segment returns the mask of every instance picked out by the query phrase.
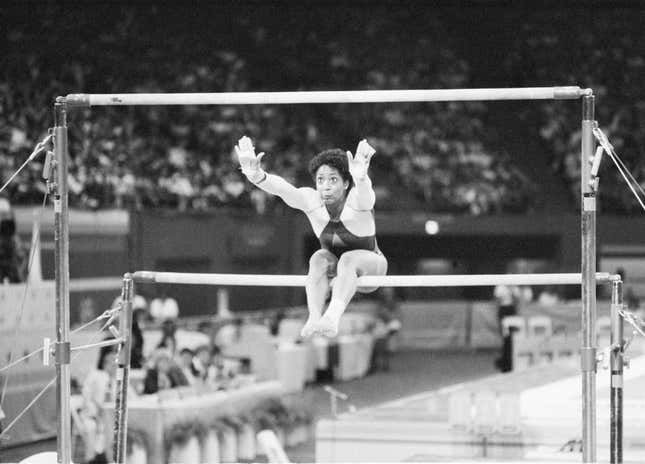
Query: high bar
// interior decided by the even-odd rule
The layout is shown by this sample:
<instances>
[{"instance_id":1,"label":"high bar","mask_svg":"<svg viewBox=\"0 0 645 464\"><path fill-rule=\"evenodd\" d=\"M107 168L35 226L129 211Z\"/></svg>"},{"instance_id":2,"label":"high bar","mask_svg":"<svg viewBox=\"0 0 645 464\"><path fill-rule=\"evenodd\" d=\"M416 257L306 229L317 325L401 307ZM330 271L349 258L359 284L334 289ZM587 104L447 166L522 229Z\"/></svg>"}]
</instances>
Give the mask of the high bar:
<instances>
[{"instance_id":1,"label":"high bar","mask_svg":"<svg viewBox=\"0 0 645 464\"><path fill-rule=\"evenodd\" d=\"M456 287L479 286L514 285L580 285L582 281L581 273L551 273L549 274L492 274L488 275L478 274L450 275L406 275L362 276L358 278L358 287ZM136 271L133 276L135 282L146 283L189 284L223 286L262 286L285 287L305 287L306 276L302 275L224 274ZM596 282L606 282L612 280L613 276L608 273L596 273Z\"/></svg>"},{"instance_id":2,"label":"high bar","mask_svg":"<svg viewBox=\"0 0 645 464\"><path fill-rule=\"evenodd\" d=\"M591 89L582 89L577 86L562 86L558 87L455 89L377 90L333 91L253 92L191 93L133 93L111 94L69 94L64 98L68 107L147 105L239 105L284 104L347 103L414 102L449 101L517 100L574 99L593 94Z\"/></svg>"}]
</instances>

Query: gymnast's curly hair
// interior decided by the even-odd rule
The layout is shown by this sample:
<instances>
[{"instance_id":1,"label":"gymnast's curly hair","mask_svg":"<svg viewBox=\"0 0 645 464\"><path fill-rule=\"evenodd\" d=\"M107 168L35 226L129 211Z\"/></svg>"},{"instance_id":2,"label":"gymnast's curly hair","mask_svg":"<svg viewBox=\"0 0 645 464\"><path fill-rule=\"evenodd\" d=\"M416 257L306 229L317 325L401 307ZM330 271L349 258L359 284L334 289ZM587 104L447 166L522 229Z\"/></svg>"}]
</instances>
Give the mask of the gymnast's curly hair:
<instances>
[{"instance_id":1,"label":"gymnast's curly hair","mask_svg":"<svg viewBox=\"0 0 645 464\"><path fill-rule=\"evenodd\" d=\"M319 153L310 161L308 170L315 182L316 171L323 165L324 165L337 169L344 181L349 181L348 191L353 187L353 180L349 171L349 167L346 152L338 148L325 150Z\"/></svg>"}]
</instances>

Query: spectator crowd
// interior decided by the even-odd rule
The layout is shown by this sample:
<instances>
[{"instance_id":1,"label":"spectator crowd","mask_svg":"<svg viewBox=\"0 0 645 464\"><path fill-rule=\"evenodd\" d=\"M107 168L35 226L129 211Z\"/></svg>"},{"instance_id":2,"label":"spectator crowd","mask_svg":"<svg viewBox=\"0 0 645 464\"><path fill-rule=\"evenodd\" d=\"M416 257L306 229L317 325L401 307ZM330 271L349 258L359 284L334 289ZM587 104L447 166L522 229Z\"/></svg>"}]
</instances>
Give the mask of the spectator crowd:
<instances>
[{"instance_id":1,"label":"spectator crowd","mask_svg":"<svg viewBox=\"0 0 645 464\"><path fill-rule=\"evenodd\" d=\"M88 10L47 4L36 15L24 6L7 8L4 31L7 47L0 84L0 180L7 180L52 125L52 98L71 93L176 92L219 92L304 90L440 88L468 88L478 83L466 55L460 51L458 33L430 10L374 8L368 15L362 8L325 9L325 20L317 21L317 28L308 27L317 9L296 8L289 14L254 14L244 6L177 8L150 5L116 8L99 4ZM483 214L531 211L536 187L530 177L484 128L489 107L476 101L433 104L415 104L147 107L111 107L72 111L69 115L70 139L70 203L81 208L176 208L180 210L205 210L218 207L254 208L260 213L277 206L274 199L249 186L240 175L231 148L242 133L256 139L259 150L267 152L266 167L299 184L309 183L306 167L309 156L335 145L351 150L357 138L367 137L379 152L372 165L382 207L401 208L422 204L437 212ZM602 103L597 116L639 180L642 176L643 99L639 99L638 76L644 64L634 37L639 21L614 21L616 15L608 14L591 24L571 21L575 12L564 13L552 22L550 13L527 16L505 63L510 81L499 86L578 85L593 87ZM557 101L525 106L524 122L537 121L554 174L570 186L573 210L579 195L579 118L577 106L562 107ZM13 204L40 202L45 186L41 178L42 160L30 164L8 191ZM616 182L606 188L605 209L628 211L634 207L627 190Z\"/></svg>"},{"instance_id":2,"label":"spectator crowd","mask_svg":"<svg viewBox=\"0 0 645 464\"><path fill-rule=\"evenodd\" d=\"M528 207L530 182L506 155L486 146L480 121L486 107L475 103L452 103L429 106L420 104L376 105L184 107L106 108L70 112L70 200L73 205L88 208L127 207L165 207L202 210L218 206L268 208L272 201L243 181L232 155L233 141L248 133L269 156L265 157L268 167L296 183L309 183L306 172L307 159L321 149L339 145L352 150L357 136L369 138L380 153L373 165L382 198L393 197L392 190L402 185L417 201L430 202L435 209L479 214ZM123 13L102 12L109 16L117 15L116 23L102 24L99 10L91 14L70 13L80 29L92 22L93 33L85 38L83 31L72 39L73 30L59 29L47 14L28 26L17 21L7 29L9 53L4 59L11 63L0 86L3 100L0 175L6 180L51 125L52 97L83 92L219 92L297 90L438 88L469 86L469 65L448 46L436 40L446 31L437 21L431 21L432 28L416 30L411 47L400 56L392 47L371 47L371 42L396 43L404 31L392 27L398 21L410 19L404 14L399 18L354 18L364 30L360 37L338 34L332 20L315 31L302 26L298 17L268 19L266 24L238 16L231 25L217 23L202 41L185 28L162 35L154 29L165 12L149 7L125 9ZM39 201L44 190L40 162L32 163L9 190L15 204ZM225 37L230 27L235 27L237 41ZM287 20L281 27L291 33L277 32L276 22ZM74 53L67 55L65 47L74 45ZM155 37L149 42L131 37Z\"/></svg>"},{"instance_id":3,"label":"spectator crowd","mask_svg":"<svg viewBox=\"0 0 645 464\"><path fill-rule=\"evenodd\" d=\"M537 11L521 28L512 51L506 61L506 72L516 80L513 84L529 86L540 85L546 82L556 82L562 85L579 85L592 88L596 97L595 118L629 170L642 187L645 181L645 164L643 155L645 148L645 97L638 78L645 69L645 61L639 43L641 43L643 10L639 7L628 8L565 9L554 15L548 11ZM540 136L554 173L558 173L569 188L570 202L580 207L580 159L581 127L579 106L562 105L557 102L546 102L539 105L529 105L523 111L522 118L525 122L538 121ZM605 158L600 171L601 185L600 206L606 212L625 214L641 209L610 160Z\"/></svg>"}]
</instances>

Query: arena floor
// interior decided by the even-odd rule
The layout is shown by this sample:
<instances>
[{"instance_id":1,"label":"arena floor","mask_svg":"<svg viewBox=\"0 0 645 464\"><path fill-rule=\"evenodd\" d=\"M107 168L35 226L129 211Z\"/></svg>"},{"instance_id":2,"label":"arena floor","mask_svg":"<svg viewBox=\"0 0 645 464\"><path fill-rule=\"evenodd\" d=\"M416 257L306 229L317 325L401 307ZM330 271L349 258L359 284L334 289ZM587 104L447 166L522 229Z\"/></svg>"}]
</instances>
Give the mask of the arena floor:
<instances>
[{"instance_id":1,"label":"arena floor","mask_svg":"<svg viewBox=\"0 0 645 464\"><path fill-rule=\"evenodd\" d=\"M498 462L580 462L582 458L582 400L580 367L576 359L568 361L535 366L523 371L492 375L436 389L341 415L335 420L322 419L318 422L316 434L316 462L409 462L413 461L436 462ZM643 401L645 378L645 356L636 355L624 373L623 448L623 463L640 463L645 459L645 446L641 432L644 426ZM610 372L601 368L597 371L596 388L597 435L595 442L599 462L608 462L610 455Z\"/></svg>"},{"instance_id":2,"label":"arena floor","mask_svg":"<svg viewBox=\"0 0 645 464\"><path fill-rule=\"evenodd\" d=\"M444 387L457 383L484 378L496 372L493 363L498 353L491 351L458 351L454 352L436 351L415 351L396 352L391 360L390 370L376 372L364 378L345 382L335 382L330 385L349 396L349 402L339 404L339 412L347 411L348 403L360 409L376 406L382 403ZM55 450L56 444L54 439L23 446L0 450L0 463L16 462L28 456L43 451ZM322 419L331 417L329 396L323 389L323 385L314 385L306 388L303 394L304 400L313 405L316 418ZM315 441L313 437L308 442L295 448L286 450L291 462L315 462Z\"/></svg>"},{"instance_id":3,"label":"arena floor","mask_svg":"<svg viewBox=\"0 0 645 464\"><path fill-rule=\"evenodd\" d=\"M500 388L506 392L520 392L519 400L522 411L533 417L534 422L553 421L553 432L561 439L579 434L580 391L576 366L550 366L504 375L498 374L494 367L495 351L415 351L400 351L392 357L390 370L375 372L364 378L345 382L334 382L329 385L348 395L349 401L339 403L339 410L338 433L345 426L352 428L362 421L377 429L379 423L385 424L383 437L392 437L392 429L410 427L408 438L418 432L435 438L449 431L453 440L458 433L451 430L445 416L449 401L448 393L466 387L474 391L482 391ZM625 439L624 462L640 462L630 458L630 437L638 434L635 427L640 409L635 407L643 394L642 386L645 378L645 357L632 359L632 365L625 372ZM608 437L606 427L609 399L604 370L598 370L598 462L605 462ZM312 405L319 427L331 418L330 401L323 384L309 385L299 398ZM2 450L0 462L15 462L36 453L55 449L55 440L49 440L24 446ZM313 436L309 441L297 447L286 450L291 462L314 462L321 457L321 449L316 450L316 440ZM515 450L507 444L498 449L489 441L488 456L477 456L476 449L482 448L470 441L470 449L476 453L466 461L472 462L496 460L508 462ZM431 454L418 453L405 461L446 462L466 460ZM526 449L521 462L546 462L545 450L558 447L551 446L531 451L527 461ZM569 453L567 462L580 462L579 453ZM347 413L351 405L358 410L354 413ZM427 409L434 403L435 413ZM436 427L438 423L440 427L433 431L426 427ZM267 461L258 455L257 462ZM563 427L570 433L565 435Z\"/></svg>"}]
</instances>

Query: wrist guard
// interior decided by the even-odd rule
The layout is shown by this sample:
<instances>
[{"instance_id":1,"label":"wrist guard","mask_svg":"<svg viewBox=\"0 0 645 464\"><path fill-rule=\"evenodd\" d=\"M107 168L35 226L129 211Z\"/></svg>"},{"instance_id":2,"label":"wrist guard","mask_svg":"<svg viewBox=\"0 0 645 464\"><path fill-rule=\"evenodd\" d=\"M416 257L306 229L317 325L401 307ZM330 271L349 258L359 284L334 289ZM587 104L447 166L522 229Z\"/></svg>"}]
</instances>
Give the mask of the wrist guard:
<instances>
[{"instance_id":1,"label":"wrist guard","mask_svg":"<svg viewBox=\"0 0 645 464\"><path fill-rule=\"evenodd\" d=\"M248 171L242 171L250 182L254 184L258 184L266 180L267 174L264 170L260 169L256 169L258 170Z\"/></svg>"}]
</instances>

